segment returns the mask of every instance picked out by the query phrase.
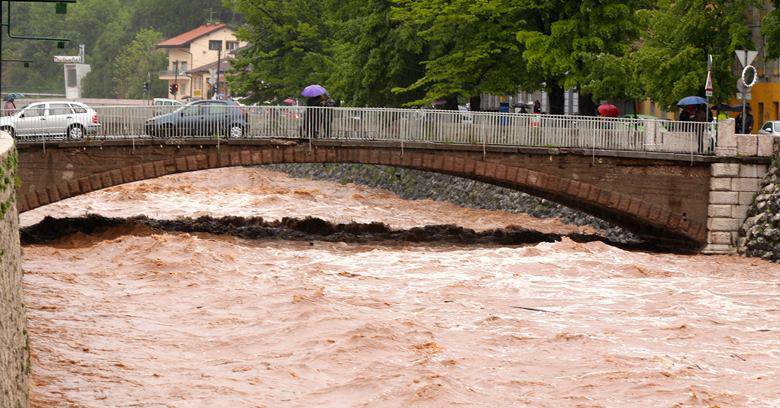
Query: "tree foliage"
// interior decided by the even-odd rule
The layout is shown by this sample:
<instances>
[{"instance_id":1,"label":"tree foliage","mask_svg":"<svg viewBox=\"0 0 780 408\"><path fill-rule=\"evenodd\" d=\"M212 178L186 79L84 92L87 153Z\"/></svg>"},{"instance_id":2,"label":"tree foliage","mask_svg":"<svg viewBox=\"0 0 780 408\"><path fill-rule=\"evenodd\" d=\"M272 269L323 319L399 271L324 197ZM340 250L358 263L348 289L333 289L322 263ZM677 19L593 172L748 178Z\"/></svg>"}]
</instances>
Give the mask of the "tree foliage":
<instances>
[{"instance_id":1,"label":"tree foliage","mask_svg":"<svg viewBox=\"0 0 780 408\"><path fill-rule=\"evenodd\" d=\"M516 33L525 23L523 16L528 9L528 1L504 0L397 0L398 7L393 10L393 19L417 31L428 47L428 53L421 62L425 68L424 74L410 86L396 90L402 92L420 90L425 90L425 97L412 103L420 103L453 96L468 98L486 92L502 94L514 93L522 83L534 88L539 82L537 73L529 69L522 56L524 49L516 39Z\"/></svg>"},{"instance_id":2,"label":"tree foliage","mask_svg":"<svg viewBox=\"0 0 780 408\"><path fill-rule=\"evenodd\" d=\"M634 55L637 69L636 75L644 97L648 97L665 107L672 107L680 98L690 95L703 95L707 72L707 54L713 54L714 101L727 101L735 92L736 78L732 71L735 49L751 48L750 31L746 18L748 7L757 5L756 1L746 0L658 0L657 8L641 13L644 23L643 42Z\"/></svg>"},{"instance_id":3,"label":"tree foliage","mask_svg":"<svg viewBox=\"0 0 780 408\"><path fill-rule=\"evenodd\" d=\"M123 88L114 82L118 77L115 71L117 58L135 39L140 31L152 27L166 37L176 35L207 22L210 17L229 23L237 23L241 19L234 11L224 7L221 0L81 0L69 6L66 16L55 14L53 3L14 3L12 11L12 31L18 34L63 37L71 40L64 49L57 49L54 42L3 39L3 55L7 58L31 59L33 63L29 69L17 64L3 64L3 91L54 93L62 93L64 88L63 67L51 59L56 55L77 55L79 44L86 44L87 63L91 64L92 71L84 80L84 95L90 97L118 97L117 90ZM147 73L136 70L135 74L142 74L145 81ZM152 76L156 78L156 71L152 71Z\"/></svg>"},{"instance_id":4,"label":"tree foliage","mask_svg":"<svg viewBox=\"0 0 780 408\"><path fill-rule=\"evenodd\" d=\"M773 0L769 2L773 8L763 19L761 23L761 31L765 39L765 45L764 50L765 58L770 58L775 59L780 58L780 0Z\"/></svg>"},{"instance_id":5,"label":"tree foliage","mask_svg":"<svg viewBox=\"0 0 780 408\"><path fill-rule=\"evenodd\" d=\"M332 31L327 17L329 1L325 0L228 0L228 4L244 16L246 24L239 29L238 37L250 43L249 49L241 53L232 64L233 70L241 74L228 77L232 91L246 95L253 101L279 101L291 96L296 96L303 86L315 83L324 83L332 68L331 59L327 51Z\"/></svg>"},{"instance_id":6,"label":"tree foliage","mask_svg":"<svg viewBox=\"0 0 780 408\"><path fill-rule=\"evenodd\" d=\"M143 29L136 34L134 41L125 47L113 62L114 84L114 93L118 98L135 99L140 99L144 97L143 83L148 80L148 73L152 73L150 95L155 96L163 96L167 94L167 81L158 80L156 73L165 69L168 60L165 53L154 46L162 40L162 33L149 29Z\"/></svg>"}]
</instances>

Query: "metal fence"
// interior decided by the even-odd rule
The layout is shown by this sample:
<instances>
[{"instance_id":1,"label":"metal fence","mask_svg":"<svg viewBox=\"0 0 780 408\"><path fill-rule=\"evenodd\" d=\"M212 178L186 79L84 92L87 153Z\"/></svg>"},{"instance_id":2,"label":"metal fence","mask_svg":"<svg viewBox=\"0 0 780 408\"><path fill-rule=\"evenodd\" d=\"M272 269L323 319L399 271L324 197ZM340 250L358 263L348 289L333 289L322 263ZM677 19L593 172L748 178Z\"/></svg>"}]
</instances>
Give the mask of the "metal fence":
<instances>
[{"instance_id":1,"label":"metal fence","mask_svg":"<svg viewBox=\"0 0 780 408\"><path fill-rule=\"evenodd\" d=\"M109 106L93 107L94 114L65 113L47 107L45 114L33 117L18 113L0 126L12 131L20 143L35 143L51 140L85 139L104 140L158 138L272 138L383 141L493 146L546 147L701 154L711 154L714 148L715 128L714 124L649 119L605 118L574 116L379 108L339 108L280 106L249 107L220 104L198 104L183 107L163 106ZM84 132L73 131L74 127L80 128Z\"/></svg>"}]
</instances>

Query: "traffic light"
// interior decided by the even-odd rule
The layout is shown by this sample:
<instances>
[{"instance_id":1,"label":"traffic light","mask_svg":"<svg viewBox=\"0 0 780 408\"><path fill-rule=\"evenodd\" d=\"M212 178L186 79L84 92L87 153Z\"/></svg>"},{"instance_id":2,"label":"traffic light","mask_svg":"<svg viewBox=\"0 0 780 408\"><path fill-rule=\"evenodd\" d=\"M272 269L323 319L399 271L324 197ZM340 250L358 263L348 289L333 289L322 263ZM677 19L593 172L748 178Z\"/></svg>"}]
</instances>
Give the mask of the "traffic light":
<instances>
[{"instance_id":1,"label":"traffic light","mask_svg":"<svg viewBox=\"0 0 780 408\"><path fill-rule=\"evenodd\" d=\"M178 83L174 83L170 85L170 93L174 95L175 95L178 93L178 89L179 89Z\"/></svg>"},{"instance_id":2,"label":"traffic light","mask_svg":"<svg viewBox=\"0 0 780 408\"><path fill-rule=\"evenodd\" d=\"M149 92L150 87L150 83L148 82L144 82L143 85L143 91L145 92Z\"/></svg>"}]
</instances>

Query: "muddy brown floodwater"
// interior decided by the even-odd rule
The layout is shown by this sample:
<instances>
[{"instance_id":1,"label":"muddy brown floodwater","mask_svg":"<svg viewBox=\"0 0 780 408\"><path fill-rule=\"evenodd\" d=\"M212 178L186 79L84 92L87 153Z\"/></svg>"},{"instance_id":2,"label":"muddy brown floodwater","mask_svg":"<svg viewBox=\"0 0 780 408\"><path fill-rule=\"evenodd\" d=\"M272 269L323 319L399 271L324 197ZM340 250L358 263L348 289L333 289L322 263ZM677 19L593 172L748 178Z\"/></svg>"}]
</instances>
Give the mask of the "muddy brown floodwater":
<instances>
[{"instance_id":1,"label":"muddy brown floodwater","mask_svg":"<svg viewBox=\"0 0 780 408\"><path fill-rule=\"evenodd\" d=\"M226 236L162 233L139 227L119 227L96 236L70 235L51 244L24 247L25 291L31 340L34 407L568 407L780 407L780 266L753 259L627 252L601 243L578 244L568 240L522 247L327 243L272 240L252 241ZM561 222L493 211L468 210L444 203L402 200L386 191L333 183L298 180L264 169L235 168L178 175L111 188L51 205L22 215L23 224L30 225L45 215L72 216L90 212L116 217L144 214L154 218L206 215L313 216L335 221L383 222L398 228L447 223L481 229L518 225L547 232L584 232Z\"/></svg>"}]
</instances>

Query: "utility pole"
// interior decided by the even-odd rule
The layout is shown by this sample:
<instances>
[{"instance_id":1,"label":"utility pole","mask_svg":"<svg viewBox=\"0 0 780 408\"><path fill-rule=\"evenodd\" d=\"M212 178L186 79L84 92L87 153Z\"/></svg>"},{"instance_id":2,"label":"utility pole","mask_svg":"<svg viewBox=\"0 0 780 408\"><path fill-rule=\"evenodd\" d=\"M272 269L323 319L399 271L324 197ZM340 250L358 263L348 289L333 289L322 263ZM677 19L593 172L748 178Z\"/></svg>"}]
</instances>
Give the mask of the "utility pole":
<instances>
[{"instance_id":1,"label":"utility pole","mask_svg":"<svg viewBox=\"0 0 780 408\"><path fill-rule=\"evenodd\" d=\"M214 95L218 95L219 91L219 84L221 64L220 65L221 60L222 42L221 40L217 41L209 41L209 49L218 51L217 69L216 76L216 80L214 86Z\"/></svg>"}]
</instances>

